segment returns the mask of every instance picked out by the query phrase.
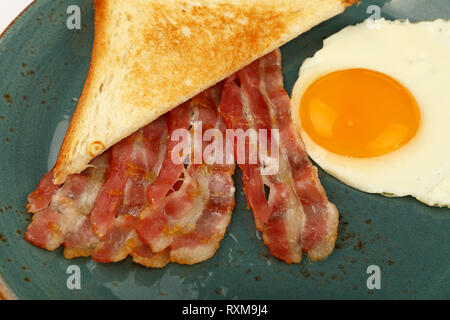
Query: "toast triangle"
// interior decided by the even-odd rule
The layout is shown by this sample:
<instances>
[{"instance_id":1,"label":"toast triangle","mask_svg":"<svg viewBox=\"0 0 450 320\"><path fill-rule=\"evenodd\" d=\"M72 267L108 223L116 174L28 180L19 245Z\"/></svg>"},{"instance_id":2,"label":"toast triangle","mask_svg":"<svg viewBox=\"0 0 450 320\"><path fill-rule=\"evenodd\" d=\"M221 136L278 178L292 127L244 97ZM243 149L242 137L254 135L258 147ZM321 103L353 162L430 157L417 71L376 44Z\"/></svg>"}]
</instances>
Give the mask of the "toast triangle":
<instances>
[{"instance_id":1,"label":"toast triangle","mask_svg":"<svg viewBox=\"0 0 450 320\"><path fill-rule=\"evenodd\" d=\"M54 170L54 183L62 184L68 175L83 171L92 159L116 143L197 94L227 77L257 59L296 37L321 22L342 12L354 0L129 0L125 1L109 0L95 0L95 32L91 63L86 82L63 143Z\"/></svg>"}]
</instances>

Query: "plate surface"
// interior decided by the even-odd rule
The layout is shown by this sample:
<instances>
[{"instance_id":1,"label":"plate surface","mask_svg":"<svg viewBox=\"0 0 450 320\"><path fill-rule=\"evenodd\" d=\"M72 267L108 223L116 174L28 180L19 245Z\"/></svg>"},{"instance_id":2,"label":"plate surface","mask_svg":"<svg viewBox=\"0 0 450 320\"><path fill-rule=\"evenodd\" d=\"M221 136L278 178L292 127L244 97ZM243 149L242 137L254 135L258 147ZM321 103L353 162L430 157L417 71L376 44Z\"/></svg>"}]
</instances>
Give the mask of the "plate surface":
<instances>
[{"instance_id":1,"label":"plate surface","mask_svg":"<svg viewBox=\"0 0 450 320\"><path fill-rule=\"evenodd\" d=\"M31 219L25 208L27 194L35 188L39 180L53 165L61 142L87 75L93 38L93 0L39 0L27 9L0 39L0 193L0 273L17 298L28 299L244 299L385 299L450 298L449 247L450 210L428 207L409 197L391 198L359 192L343 184L320 170L320 177L331 201L337 205L341 215L336 249L326 261L312 263L306 256L301 263L288 265L270 256L255 228L251 211L247 209L239 171L235 174L236 204L232 221L216 255L208 261L192 266L172 264L162 269L149 269L133 264L130 259L114 264L96 264L89 258L65 260L60 249L53 253L37 248L24 240L24 231ZM450 0L417 0L363 1L360 6L350 8L343 14L321 24L283 47L283 67L286 89L290 92L298 74L298 68L304 59L313 55L322 45L322 40L348 25L363 21L376 11L367 10L369 5L377 5L386 19L408 18L412 21L450 18ZM82 29L77 31L66 28L67 6L78 3L82 13ZM367 267L374 264L381 268L381 290L367 289ZM66 283L68 278L67 267L77 264L81 271L81 290L68 290Z\"/></svg>"}]
</instances>

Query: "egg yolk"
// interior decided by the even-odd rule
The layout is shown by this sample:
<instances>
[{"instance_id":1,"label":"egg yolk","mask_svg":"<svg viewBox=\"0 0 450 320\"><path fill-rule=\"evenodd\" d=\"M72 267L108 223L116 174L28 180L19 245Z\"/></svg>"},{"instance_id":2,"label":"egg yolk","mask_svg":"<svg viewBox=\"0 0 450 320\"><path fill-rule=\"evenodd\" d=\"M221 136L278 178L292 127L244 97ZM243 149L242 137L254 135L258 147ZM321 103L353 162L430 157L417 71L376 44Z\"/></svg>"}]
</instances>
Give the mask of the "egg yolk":
<instances>
[{"instance_id":1,"label":"egg yolk","mask_svg":"<svg viewBox=\"0 0 450 320\"><path fill-rule=\"evenodd\" d=\"M301 101L300 108L300 117L303 128L313 141L322 147L332 152L342 155L360 158L374 157L388 153L400 148L413 138L419 128L420 120L420 113L417 103L409 90L396 80L386 74L366 69L348 69L330 73L316 80L306 91Z\"/></svg>"}]
</instances>

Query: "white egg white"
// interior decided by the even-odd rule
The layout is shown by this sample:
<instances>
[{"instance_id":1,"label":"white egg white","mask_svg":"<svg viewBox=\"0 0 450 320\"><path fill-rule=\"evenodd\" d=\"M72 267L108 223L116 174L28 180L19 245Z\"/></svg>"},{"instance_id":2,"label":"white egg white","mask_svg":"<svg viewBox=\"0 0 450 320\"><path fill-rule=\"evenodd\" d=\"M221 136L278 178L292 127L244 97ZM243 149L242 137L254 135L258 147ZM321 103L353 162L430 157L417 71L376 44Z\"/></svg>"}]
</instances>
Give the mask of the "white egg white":
<instances>
[{"instance_id":1,"label":"white egg white","mask_svg":"<svg viewBox=\"0 0 450 320\"><path fill-rule=\"evenodd\" d=\"M311 158L327 172L350 186L369 193L377 193L393 196L405 196L410 195L431 206L450 207L450 21L438 20L427 22L411 23L407 21L392 21L380 20L375 23L367 21L344 29L325 40L323 48L304 62L300 69L299 76L292 93L292 119L299 129L307 151ZM326 150L315 143L302 128L299 113L300 101L307 88L318 78L331 72L352 68L363 68L382 72L394 78L408 88L418 103L421 115L420 127L414 138L400 149L381 156L370 158L352 158L336 154Z\"/></svg>"}]
</instances>

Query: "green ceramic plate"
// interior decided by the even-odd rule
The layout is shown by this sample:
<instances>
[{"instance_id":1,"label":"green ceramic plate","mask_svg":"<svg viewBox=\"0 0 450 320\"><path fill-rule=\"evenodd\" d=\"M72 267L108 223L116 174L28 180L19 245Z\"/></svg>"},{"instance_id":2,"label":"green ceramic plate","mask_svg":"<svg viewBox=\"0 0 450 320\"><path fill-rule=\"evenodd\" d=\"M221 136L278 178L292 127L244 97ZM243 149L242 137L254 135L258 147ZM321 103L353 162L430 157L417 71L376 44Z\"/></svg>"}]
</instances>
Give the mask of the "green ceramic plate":
<instances>
[{"instance_id":1,"label":"green ceramic plate","mask_svg":"<svg viewBox=\"0 0 450 320\"><path fill-rule=\"evenodd\" d=\"M52 167L61 142L87 75L93 38L93 0L40 0L31 5L0 39L0 273L15 296L24 299L236 299L309 299L450 298L449 247L450 210L428 207L409 197L391 198L359 192L343 184L321 171L320 178L331 200L340 209L341 217L336 250L324 262L312 263L307 257L299 264L288 265L270 256L255 228L251 212L246 207L239 170L236 174L236 206L230 226L217 254L206 262L192 266L172 264L160 270L146 269L127 260L119 263L103 265L86 258L69 261L63 258L62 251L50 252L36 248L23 239L24 231L31 219L25 208L27 194L35 188L41 176ZM283 47L283 65L286 89L290 92L303 59L313 55L322 45L322 40L348 25L360 22L371 15L367 11L368 5L378 5L386 19L407 18L414 21L450 18L450 0L395 0L389 1L363 0L359 7L352 7L343 14L323 23ZM82 28L78 32L66 28L67 6L78 3L82 11ZM67 267L77 264L81 271L81 290L69 290L66 285ZM374 264L381 268L381 289L367 289L367 267Z\"/></svg>"}]
</instances>

